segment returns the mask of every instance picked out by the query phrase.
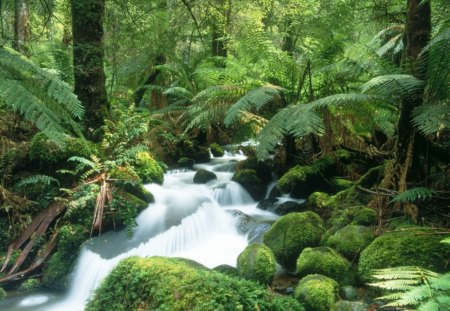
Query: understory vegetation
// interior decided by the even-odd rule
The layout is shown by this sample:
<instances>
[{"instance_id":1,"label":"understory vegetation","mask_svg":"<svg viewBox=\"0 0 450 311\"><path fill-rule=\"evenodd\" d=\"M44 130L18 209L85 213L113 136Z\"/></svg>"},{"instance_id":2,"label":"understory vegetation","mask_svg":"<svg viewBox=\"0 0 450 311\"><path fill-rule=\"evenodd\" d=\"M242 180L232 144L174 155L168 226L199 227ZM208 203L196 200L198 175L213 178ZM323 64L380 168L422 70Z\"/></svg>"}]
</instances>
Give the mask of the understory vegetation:
<instances>
[{"instance_id":1,"label":"understory vegetation","mask_svg":"<svg viewBox=\"0 0 450 311\"><path fill-rule=\"evenodd\" d=\"M450 311L450 4L448 0L279 0L181 0L130 1L80 0L0 0L0 301L8 297L10 291L43 288L66 290L80 249L88 239L106 232L124 230L131 239L138 215L155 199L143 184L164 184L164 173L171 169L198 170L192 183L203 184L216 180L218 175L195 166L240 150L247 159L236 164L232 180L240 184L258 204L258 208L275 213L278 219L264 226L264 232L236 258L236 268L210 270L180 259L154 258L127 258L118 265L89 300L85 310L373 310L385 306L397 310Z\"/></svg>"}]
</instances>

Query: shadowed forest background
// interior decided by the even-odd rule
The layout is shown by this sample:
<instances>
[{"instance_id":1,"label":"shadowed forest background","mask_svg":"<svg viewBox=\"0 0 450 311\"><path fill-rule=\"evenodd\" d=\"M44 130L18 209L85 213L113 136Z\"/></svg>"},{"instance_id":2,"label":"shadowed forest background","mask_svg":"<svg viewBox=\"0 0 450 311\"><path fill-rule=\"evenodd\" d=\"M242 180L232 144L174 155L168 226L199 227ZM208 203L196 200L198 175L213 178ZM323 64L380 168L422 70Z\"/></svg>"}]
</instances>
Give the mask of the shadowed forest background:
<instances>
[{"instance_id":1,"label":"shadowed forest background","mask_svg":"<svg viewBox=\"0 0 450 311\"><path fill-rule=\"evenodd\" d=\"M200 164L241 151L247 158L235 165L232 180L243 187L259 207L277 216L260 234L260 243L250 244L239 256L236 272L206 272L194 264L177 259L128 259L117 267L90 299L85 310L182 310L199 308L203 310L375 310L384 304L421 310L450 310L450 2L446 0L239 0L38 0L0 0L0 299L42 288L67 290L80 249L88 239L109 231L125 230L130 239L136 227L136 217L156 199L144 185L151 183L164 185L165 172L195 170L194 184L206 184L218 177ZM184 271L185 280L152 279L163 271L170 276ZM123 276L136 273L136 287L127 288ZM202 280L206 287L186 290L183 286ZM283 277L275 277L275 263L285 271ZM157 292L147 292L139 286L146 284ZM251 222L240 212L233 216ZM289 194L290 204L279 203ZM136 293L136 299L127 297L127 291Z\"/></svg>"}]
</instances>

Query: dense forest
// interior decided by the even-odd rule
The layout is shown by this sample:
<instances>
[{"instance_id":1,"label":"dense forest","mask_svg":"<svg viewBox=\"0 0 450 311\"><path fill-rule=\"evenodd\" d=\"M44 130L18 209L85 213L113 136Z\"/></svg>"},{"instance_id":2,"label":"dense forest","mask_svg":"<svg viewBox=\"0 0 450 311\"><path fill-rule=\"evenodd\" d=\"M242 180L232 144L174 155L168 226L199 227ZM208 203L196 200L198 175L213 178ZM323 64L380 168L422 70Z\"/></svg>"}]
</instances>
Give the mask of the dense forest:
<instances>
[{"instance_id":1,"label":"dense forest","mask_svg":"<svg viewBox=\"0 0 450 311\"><path fill-rule=\"evenodd\" d=\"M51 309L45 300L29 304L24 301L38 291L73 292L84 255L114 234L124 234L124 249L108 256L103 249L97 253L112 266L74 310L303 310L307 311L348 310L450 310L450 2L446 0L129 0L2 0L0 4L0 310L71 310L70 300L63 309ZM202 226L182 231L199 212L216 231L230 218L233 239L212 243L225 250L234 245L238 250L231 260L208 264L201 260L214 255L183 255L182 249L170 252L133 253L143 230L155 230L149 238L154 251L158 235L169 248L168 236L178 234L183 246ZM161 219L156 212L163 204L167 210ZM194 251L199 241L185 246ZM168 205L175 200L182 208ZM206 197L197 198L197 191Z\"/></svg>"}]
</instances>

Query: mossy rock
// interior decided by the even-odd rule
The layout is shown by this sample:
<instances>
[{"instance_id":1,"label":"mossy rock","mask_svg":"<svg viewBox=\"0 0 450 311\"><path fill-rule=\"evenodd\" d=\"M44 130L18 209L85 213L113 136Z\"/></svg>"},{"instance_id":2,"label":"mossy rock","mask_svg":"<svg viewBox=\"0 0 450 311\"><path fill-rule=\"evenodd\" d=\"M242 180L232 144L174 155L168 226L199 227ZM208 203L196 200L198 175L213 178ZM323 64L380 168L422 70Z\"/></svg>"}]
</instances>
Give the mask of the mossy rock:
<instances>
[{"instance_id":1,"label":"mossy rock","mask_svg":"<svg viewBox=\"0 0 450 311\"><path fill-rule=\"evenodd\" d=\"M246 160L238 162L235 168L237 173L238 171L246 169L255 170L259 179L264 183L267 184L271 182L273 178L272 174L274 170L272 165L270 165L265 161L258 161L256 157L254 156L249 156Z\"/></svg>"},{"instance_id":2,"label":"mossy rock","mask_svg":"<svg viewBox=\"0 0 450 311\"><path fill-rule=\"evenodd\" d=\"M139 177L141 178L143 183L153 183L162 184L164 180L164 172L158 162L154 159L150 153L146 152L138 152L135 159L134 168Z\"/></svg>"},{"instance_id":3,"label":"mossy rock","mask_svg":"<svg viewBox=\"0 0 450 311\"><path fill-rule=\"evenodd\" d=\"M7 294L5 290L1 287L0 288L0 301L4 300L7 296Z\"/></svg>"},{"instance_id":4,"label":"mossy rock","mask_svg":"<svg viewBox=\"0 0 450 311\"><path fill-rule=\"evenodd\" d=\"M374 209L361 206L354 206L346 208L334 210L329 220L330 225L338 228L342 228L345 226L351 224L368 226L377 224L377 214Z\"/></svg>"},{"instance_id":5,"label":"mossy rock","mask_svg":"<svg viewBox=\"0 0 450 311\"><path fill-rule=\"evenodd\" d=\"M263 182L258 176L256 171L252 169L243 169L236 172L233 176L232 180L242 185L250 194L254 199L258 201L264 198L266 190L265 184Z\"/></svg>"},{"instance_id":6,"label":"mossy rock","mask_svg":"<svg viewBox=\"0 0 450 311\"><path fill-rule=\"evenodd\" d=\"M275 295L256 283L228 276L221 273L196 268L179 259L158 257L144 258L131 257L120 262L102 283L86 306L87 311L115 310L120 311L155 310L169 310L173 311L190 310L247 310L248 308L262 310L275 310L279 311L290 310L303 310L302 306L292 298Z\"/></svg>"},{"instance_id":7,"label":"mossy rock","mask_svg":"<svg viewBox=\"0 0 450 311\"><path fill-rule=\"evenodd\" d=\"M121 188L121 189L139 199L148 204L154 202L154 198L153 194L149 191L140 183L125 183L119 187ZM139 205L141 204L140 202Z\"/></svg>"},{"instance_id":8,"label":"mossy rock","mask_svg":"<svg viewBox=\"0 0 450 311\"><path fill-rule=\"evenodd\" d=\"M374 240L375 236L373 230L367 227L358 225L350 225L338 230L331 236L330 236L325 244L337 250L340 254L344 255L347 259L353 260Z\"/></svg>"},{"instance_id":9,"label":"mossy rock","mask_svg":"<svg viewBox=\"0 0 450 311\"><path fill-rule=\"evenodd\" d=\"M199 169L194 176L193 181L196 184L205 184L212 180L213 180L217 179L217 175L213 172L209 171L205 169Z\"/></svg>"},{"instance_id":10,"label":"mossy rock","mask_svg":"<svg viewBox=\"0 0 450 311\"><path fill-rule=\"evenodd\" d=\"M223 264L224 265L220 265L212 269L213 270L229 276L237 277L238 276L238 272L237 268L234 267L229 265Z\"/></svg>"},{"instance_id":11,"label":"mossy rock","mask_svg":"<svg viewBox=\"0 0 450 311\"><path fill-rule=\"evenodd\" d=\"M345 278L351 265L349 261L343 257L333 249L326 247L317 247L315 248L305 248L297 259L297 264L296 273L301 277L312 274L319 274L327 276L341 283L345 283Z\"/></svg>"},{"instance_id":12,"label":"mossy rock","mask_svg":"<svg viewBox=\"0 0 450 311\"><path fill-rule=\"evenodd\" d=\"M306 310L311 311L329 311L334 304L335 303L339 288L337 282L330 278L319 274L312 275L309 275L301 279L295 289L294 293L294 297L302 303Z\"/></svg>"},{"instance_id":13,"label":"mossy rock","mask_svg":"<svg viewBox=\"0 0 450 311\"><path fill-rule=\"evenodd\" d=\"M319 210L328 207L333 203L332 198L329 194L322 192L314 192L309 196L307 201L310 206Z\"/></svg>"},{"instance_id":14,"label":"mossy rock","mask_svg":"<svg viewBox=\"0 0 450 311\"><path fill-rule=\"evenodd\" d=\"M351 187L354 185L354 182L350 180L344 178L338 177L334 177L331 179L331 183L336 191L342 191Z\"/></svg>"},{"instance_id":15,"label":"mossy rock","mask_svg":"<svg viewBox=\"0 0 450 311\"><path fill-rule=\"evenodd\" d=\"M368 310L368 306L366 303L358 301L338 301L333 307L330 311L366 311Z\"/></svg>"},{"instance_id":16,"label":"mossy rock","mask_svg":"<svg viewBox=\"0 0 450 311\"><path fill-rule=\"evenodd\" d=\"M277 184L278 189L283 193L288 193L297 198L307 198L312 193L316 191L331 191L330 187L324 177L330 174L334 171L335 161L332 157L324 157L307 166L300 166L298 165L292 168L280 178Z\"/></svg>"},{"instance_id":17,"label":"mossy rock","mask_svg":"<svg viewBox=\"0 0 450 311\"><path fill-rule=\"evenodd\" d=\"M248 245L245 249L238 257L237 261L237 265L238 275L243 278L250 280L253 280L261 284L265 284L270 285L272 281L276 271L276 262L275 257L271 249L264 245L255 243Z\"/></svg>"},{"instance_id":18,"label":"mossy rock","mask_svg":"<svg viewBox=\"0 0 450 311\"><path fill-rule=\"evenodd\" d=\"M213 156L216 157L223 157L224 155L224 150L221 146L216 143L214 143L210 145L210 150Z\"/></svg>"},{"instance_id":19,"label":"mossy rock","mask_svg":"<svg viewBox=\"0 0 450 311\"><path fill-rule=\"evenodd\" d=\"M439 242L443 239L441 235L433 235L434 230L431 228L421 228L410 228L385 234L377 238L361 253L359 263L359 274L362 280L366 282L372 281L372 270L400 266L419 266L423 268L437 272L443 272L448 271L448 261L450 257L450 248L445 244Z\"/></svg>"},{"instance_id":20,"label":"mossy rock","mask_svg":"<svg viewBox=\"0 0 450 311\"><path fill-rule=\"evenodd\" d=\"M39 288L40 286L40 282L38 279L34 278L30 278L26 280L20 285L18 290L23 292L35 290Z\"/></svg>"},{"instance_id":21,"label":"mossy rock","mask_svg":"<svg viewBox=\"0 0 450 311\"><path fill-rule=\"evenodd\" d=\"M273 251L278 263L291 270L295 270L296 260L304 248L317 246L320 242L321 236L324 231L323 222L319 215L313 212L307 211L309 212L295 213L291 213L278 219L267 232L263 235L263 242Z\"/></svg>"},{"instance_id":22,"label":"mossy rock","mask_svg":"<svg viewBox=\"0 0 450 311\"><path fill-rule=\"evenodd\" d=\"M375 225L377 222L377 213L374 209L365 207L356 211L353 218L353 224L366 226Z\"/></svg>"},{"instance_id":23,"label":"mossy rock","mask_svg":"<svg viewBox=\"0 0 450 311\"><path fill-rule=\"evenodd\" d=\"M182 157L177 162L177 166L181 168L185 168L190 169L194 166L195 162L194 160L190 158Z\"/></svg>"}]
</instances>

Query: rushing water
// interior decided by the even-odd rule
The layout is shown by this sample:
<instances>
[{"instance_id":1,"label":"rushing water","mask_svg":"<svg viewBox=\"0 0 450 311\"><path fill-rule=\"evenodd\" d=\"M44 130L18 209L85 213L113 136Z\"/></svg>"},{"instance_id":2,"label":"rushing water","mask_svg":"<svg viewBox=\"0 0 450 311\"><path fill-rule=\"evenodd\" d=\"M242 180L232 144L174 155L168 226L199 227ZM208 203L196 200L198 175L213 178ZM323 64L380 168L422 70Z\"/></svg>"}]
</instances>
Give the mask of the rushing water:
<instances>
[{"instance_id":1,"label":"rushing water","mask_svg":"<svg viewBox=\"0 0 450 311\"><path fill-rule=\"evenodd\" d=\"M210 268L223 264L235 266L237 257L248 243L248 229L258 222L271 222L277 218L274 214L256 208L256 203L240 185L231 180L234 163L245 158L241 155L226 154L224 158L215 158L209 164L197 165L198 168L204 168L215 172L219 179L204 185L197 185L192 182L195 172L191 171L173 171L166 174L163 186L154 184L146 185L147 189L153 193L155 201L137 217L137 226L131 239L127 238L125 232L109 232L99 237L90 240L82 249L75 268L69 292L63 297L47 292L39 292L23 297L13 297L0 304L0 310L11 311L27 310L40 311L82 311L85 302L96 288L120 260L130 256L156 256L182 257L194 260ZM244 230L241 223L242 219L246 220Z\"/></svg>"}]
</instances>

